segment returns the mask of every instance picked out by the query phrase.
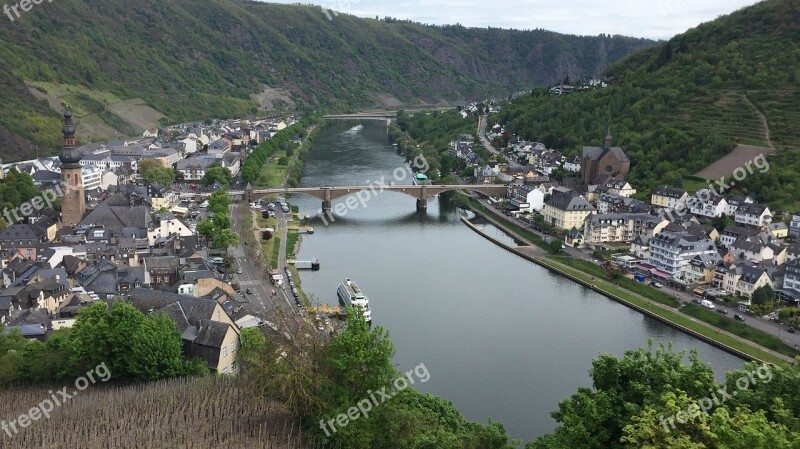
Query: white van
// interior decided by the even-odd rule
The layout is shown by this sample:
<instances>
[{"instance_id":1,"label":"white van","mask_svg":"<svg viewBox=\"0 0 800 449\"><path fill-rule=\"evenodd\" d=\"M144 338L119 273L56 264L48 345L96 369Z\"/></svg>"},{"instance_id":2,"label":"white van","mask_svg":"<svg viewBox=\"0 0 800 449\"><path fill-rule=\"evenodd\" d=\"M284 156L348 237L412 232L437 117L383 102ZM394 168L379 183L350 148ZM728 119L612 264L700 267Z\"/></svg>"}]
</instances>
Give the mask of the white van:
<instances>
[{"instance_id":1,"label":"white van","mask_svg":"<svg viewBox=\"0 0 800 449\"><path fill-rule=\"evenodd\" d=\"M707 300L703 300L702 302L701 300L701 305L709 309L714 309L716 308L714 304L711 301Z\"/></svg>"}]
</instances>

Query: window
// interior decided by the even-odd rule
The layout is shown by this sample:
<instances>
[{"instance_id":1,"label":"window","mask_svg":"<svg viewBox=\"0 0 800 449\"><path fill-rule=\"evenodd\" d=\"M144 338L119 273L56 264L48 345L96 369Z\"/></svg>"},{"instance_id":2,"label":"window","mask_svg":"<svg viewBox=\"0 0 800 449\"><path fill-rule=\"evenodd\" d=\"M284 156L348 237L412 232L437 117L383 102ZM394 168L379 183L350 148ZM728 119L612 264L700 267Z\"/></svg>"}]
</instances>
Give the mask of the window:
<instances>
[{"instance_id":1,"label":"window","mask_svg":"<svg viewBox=\"0 0 800 449\"><path fill-rule=\"evenodd\" d=\"M227 347L223 347L223 357L227 357L228 355L228 351Z\"/></svg>"}]
</instances>

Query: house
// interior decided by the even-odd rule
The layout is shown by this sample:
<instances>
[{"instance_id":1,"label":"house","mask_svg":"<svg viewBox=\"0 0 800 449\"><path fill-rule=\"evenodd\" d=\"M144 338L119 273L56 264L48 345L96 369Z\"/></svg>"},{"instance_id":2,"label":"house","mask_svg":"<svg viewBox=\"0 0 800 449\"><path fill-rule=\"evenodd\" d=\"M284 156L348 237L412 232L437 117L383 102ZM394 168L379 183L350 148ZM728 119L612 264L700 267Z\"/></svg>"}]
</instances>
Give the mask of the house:
<instances>
[{"instance_id":1,"label":"house","mask_svg":"<svg viewBox=\"0 0 800 449\"><path fill-rule=\"evenodd\" d=\"M583 229L586 218L597 211L585 198L576 192L555 194L550 200L546 202L542 212L547 223L552 226L559 229L569 230L573 228Z\"/></svg>"},{"instance_id":2,"label":"house","mask_svg":"<svg viewBox=\"0 0 800 449\"><path fill-rule=\"evenodd\" d=\"M685 275L686 282L690 284L711 285L713 281L717 266L721 260L721 257L717 252L698 255L691 259L690 263L686 268Z\"/></svg>"},{"instance_id":3,"label":"house","mask_svg":"<svg viewBox=\"0 0 800 449\"><path fill-rule=\"evenodd\" d=\"M763 227L772 222L772 214L767 206L759 204L746 204L741 206L737 209L734 217L736 223L744 226Z\"/></svg>"},{"instance_id":4,"label":"house","mask_svg":"<svg viewBox=\"0 0 800 449\"><path fill-rule=\"evenodd\" d=\"M630 243L640 236L652 236L661 232L669 222L662 217L646 214L596 214L588 217L585 222L584 234L584 243L590 246L597 246L607 243Z\"/></svg>"},{"instance_id":5,"label":"house","mask_svg":"<svg viewBox=\"0 0 800 449\"><path fill-rule=\"evenodd\" d=\"M622 197L629 198L636 194L638 192L630 184L623 179L618 179L614 178L606 182L604 186L609 193L618 195Z\"/></svg>"},{"instance_id":6,"label":"house","mask_svg":"<svg viewBox=\"0 0 800 449\"><path fill-rule=\"evenodd\" d=\"M760 266L756 266L746 263L721 263L717 268L714 279L714 286L722 289L731 294L749 299L755 290L766 285L773 286L774 269L770 269Z\"/></svg>"},{"instance_id":7,"label":"house","mask_svg":"<svg viewBox=\"0 0 800 449\"><path fill-rule=\"evenodd\" d=\"M622 148L616 147L612 147L612 139L610 127L603 143L602 147L584 147L581 166L582 180L585 185L590 185L597 179L599 175L603 175L611 177L626 178L630 170L630 161Z\"/></svg>"},{"instance_id":8,"label":"house","mask_svg":"<svg viewBox=\"0 0 800 449\"><path fill-rule=\"evenodd\" d=\"M194 235L194 233L189 226L182 220L177 218L170 213L164 213L156 216L154 220L154 225L148 229L147 237L150 247L155 246L158 239L167 238L173 236L186 237Z\"/></svg>"},{"instance_id":9,"label":"house","mask_svg":"<svg viewBox=\"0 0 800 449\"><path fill-rule=\"evenodd\" d=\"M795 259L795 260L785 265L784 281L783 282L782 288L776 289L776 295L780 300L788 302L793 302L797 305L800 305L800 259Z\"/></svg>"},{"instance_id":10,"label":"house","mask_svg":"<svg viewBox=\"0 0 800 449\"><path fill-rule=\"evenodd\" d=\"M581 163L581 158L577 156L572 157L574 158L567 159L563 166L566 171L576 173L580 173L582 164Z\"/></svg>"},{"instance_id":11,"label":"house","mask_svg":"<svg viewBox=\"0 0 800 449\"><path fill-rule=\"evenodd\" d=\"M145 289L137 288L130 293L130 301L133 306L144 313L164 313L175 322L184 342L183 352L187 358L204 360L212 371L222 374L234 374L239 371L236 363L239 346L239 330L232 318L219 302L209 299L191 297Z\"/></svg>"},{"instance_id":12,"label":"house","mask_svg":"<svg viewBox=\"0 0 800 449\"><path fill-rule=\"evenodd\" d=\"M177 256L152 256L144 258L143 263L145 274L145 286L149 286L154 289L169 291L173 285L177 283L180 279L179 272L180 262Z\"/></svg>"},{"instance_id":13,"label":"house","mask_svg":"<svg viewBox=\"0 0 800 449\"><path fill-rule=\"evenodd\" d=\"M517 206L522 211L527 212L540 211L544 206L544 201L545 193L539 187L529 186L520 186L516 191L515 196L512 198L511 203Z\"/></svg>"},{"instance_id":14,"label":"house","mask_svg":"<svg viewBox=\"0 0 800 449\"><path fill-rule=\"evenodd\" d=\"M132 205L131 201L122 194L117 193L99 204L95 209L85 216L80 225L84 227L101 226L110 231L112 237L122 237L124 228L148 229L151 221L151 215L148 207L144 205Z\"/></svg>"},{"instance_id":15,"label":"house","mask_svg":"<svg viewBox=\"0 0 800 449\"><path fill-rule=\"evenodd\" d=\"M792 238L796 239L800 239L800 210L793 214L792 219L789 226L789 234Z\"/></svg>"},{"instance_id":16,"label":"house","mask_svg":"<svg viewBox=\"0 0 800 449\"><path fill-rule=\"evenodd\" d=\"M757 263L774 259L774 249L769 245L764 242L758 236L754 236L743 239L737 239L730 247L730 254L733 260L742 261L746 260Z\"/></svg>"},{"instance_id":17,"label":"house","mask_svg":"<svg viewBox=\"0 0 800 449\"><path fill-rule=\"evenodd\" d=\"M767 224L766 229L769 234L776 239L783 240L789 236L789 227L783 222L775 222Z\"/></svg>"},{"instance_id":18,"label":"house","mask_svg":"<svg viewBox=\"0 0 800 449\"><path fill-rule=\"evenodd\" d=\"M721 244L727 248L729 248L737 239L746 239L755 236L760 232L757 229L739 226L734 224L730 224L724 229L720 237Z\"/></svg>"},{"instance_id":19,"label":"house","mask_svg":"<svg viewBox=\"0 0 800 449\"><path fill-rule=\"evenodd\" d=\"M726 199L728 207L725 213L728 217L734 217L737 210L740 206L748 205L754 203L753 199L749 197L745 196L733 196Z\"/></svg>"},{"instance_id":20,"label":"house","mask_svg":"<svg viewBox=\"0 0 800 449\"><path fill-rule=\"evenodd\" d=\"M689 198L688 194L684 189L670 188L665 186L655 190L651 196L651 204L656 207L662 208L673 209L683 208Z\"/></svg>"},{"instance_id":21,"label":"house","mask_svg":"<svg viewBox=\"0 0 800 449\"><path fill-rule=\"evenodd\" d=\"M494 170L491 166L487 165L483 167L476 167L474 171L474 176L478 183L491 184L495 183L498 176L498 172Z\"/></svg>"},{"instance_id":22,"label":"house","mask_svg":"<svg viewBox=\"0 0 800 449\"><path fill-rule=\"evenodd\" d=\"M649 254L648 263L669 275L674 279L685 279L685 271L691 260L698 256L718 254L713 241L707 238L703 238L686 233L664 231L649 240Z\"/></svg>"},{"instance_id":23,"label":"house","mask_svg":"<svg viewBox=\"0 0 800 449\"><path fill-rule=\"evenodd\" d=\"M181 175L182 173L184 181L198 181L204 178L207 169L213 165L219 164L219 161L214 158L203 158L193 157L195 158L184 159L177 162L176 169Z\"/></svg>"},{"instance_id":24,"label":"house","mask_svg":"<svg viewBox=\"0 0 800 449\"><path fill-rule=\"evenodd\" d=\"M159 133L159 132L158 128L151 128L153 129L148 129L143 132L143 135L142 133L143 138L157 138Z\"/></svg>"},{"instance_id":25,"label":"house","mask_svg":"<svg viewBox=\"0 0 800 449\"><path fill-rule=\"evenodd\" d=\"M709 189L704 189L695 193L695 195L689 198L688 203L691 214L711 218L717 218L722 216L727 210L727 201L722 197Z\"/></svg>"},{"instance_id":26,"label":"house","mask_svg":"<svg viewBox=\"0 0 800 449\"><path fill-rule=\"evenodd\" d=\"M572 228L565 238L565 244L576 248L584 244L584 237L582 233L576 228Z\"/></svg>"}]
</instances>

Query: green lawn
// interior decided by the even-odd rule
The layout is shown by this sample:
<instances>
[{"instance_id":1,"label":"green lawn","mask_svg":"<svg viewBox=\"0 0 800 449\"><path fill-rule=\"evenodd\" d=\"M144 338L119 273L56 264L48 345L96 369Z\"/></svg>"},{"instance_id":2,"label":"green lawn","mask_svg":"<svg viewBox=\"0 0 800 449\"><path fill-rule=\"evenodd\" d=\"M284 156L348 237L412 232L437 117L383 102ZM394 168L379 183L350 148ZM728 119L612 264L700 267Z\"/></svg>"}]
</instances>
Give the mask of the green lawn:
<instances>
[{"instance_id":1,"label":"green lawn","mask_svg":"<svg viewBox=\"0 0 800 449\"><path fill-rule=\"evenodd\" d=\"M295 231L289 231L287 235L287 258L294 257L295 255L295 250L297 243L299 239L299 233Z\"/></svg>"},{"instance_id":2,"label":"green lawn","mask_svg":"<svg viewBox=\"0 0 800 449\"><path fill-rule=\"evenodd\" d=\"M279 186L283 181L286 175L288 167L279 165L277 161L280 157L285 156L285 152L278 152L262 167L257 184L260 187L265 187L270 188Z\"/></svg>"}]
</instances>

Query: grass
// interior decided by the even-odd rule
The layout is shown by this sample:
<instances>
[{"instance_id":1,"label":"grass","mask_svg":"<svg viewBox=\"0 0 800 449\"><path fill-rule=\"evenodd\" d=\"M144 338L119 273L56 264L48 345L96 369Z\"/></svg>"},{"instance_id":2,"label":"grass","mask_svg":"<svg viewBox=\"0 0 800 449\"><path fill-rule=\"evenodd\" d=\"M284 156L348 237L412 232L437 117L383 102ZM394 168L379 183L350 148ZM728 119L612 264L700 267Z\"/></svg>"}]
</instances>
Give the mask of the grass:
<instances>
[{"instance_id":1,"label":"grass","mask_svg":"<svg viewBox=\"0 0 800 449\"><path fill-rule=\"evenodd\" d=\"M649 286L624 277L623 277L612 282L618 283L621 287L662 304L675 308L679 307L679 303L674 297L659 290ZM580 270L585 273L607 280L608 273L602 268L590 262L571 258L565 258L559 261L572 267Z\"/></svg>"},{"instance_id":2,"label":"grass","mask_svg":"<svg viewBox=\"0 0 800 449\"><path fill-rule=\"evenodd\" d=\"M285 156L285 152L277 152L262 168L257 183L259 187L264 187L271 188L279 186L283 181L287 174L288 167L279 165L277 162L279 158Z\"/></svg>"},{"instance_id":3,"label":"grass","mask_svg":"<svg viewBox=\"0 0 800 449\"><path fill-rule=\"evenodd\" d=\"M272 269L278 269L278 263L281 241L280 237L275 236L269 241L272 245L271 252L268 254L271 254L270 265Z\"/></svg>"},{"instance_id":4,"label":"grass","mask_svg":"<svg viewBox=\"0 0 800 449\"><path fill-rule=\"evenodd\" d=\"M299 233L290 231L287 235L287 257L294 257L295 255L296 246L299 240Z\"/></svg>"},{"instance_id":5,"label":"grass","mask_svg":"<svg viewBox=\"0 0 800 449\"><path fill-rule=\"evenodd\" d=\"M792 357L799 355L797 351L787 345L775 336L749 326L746 323L740 322L711 310L694 305L686 305L679 310L684 313L719 328L782 354Z\"/></svg>"}]
</instances>

